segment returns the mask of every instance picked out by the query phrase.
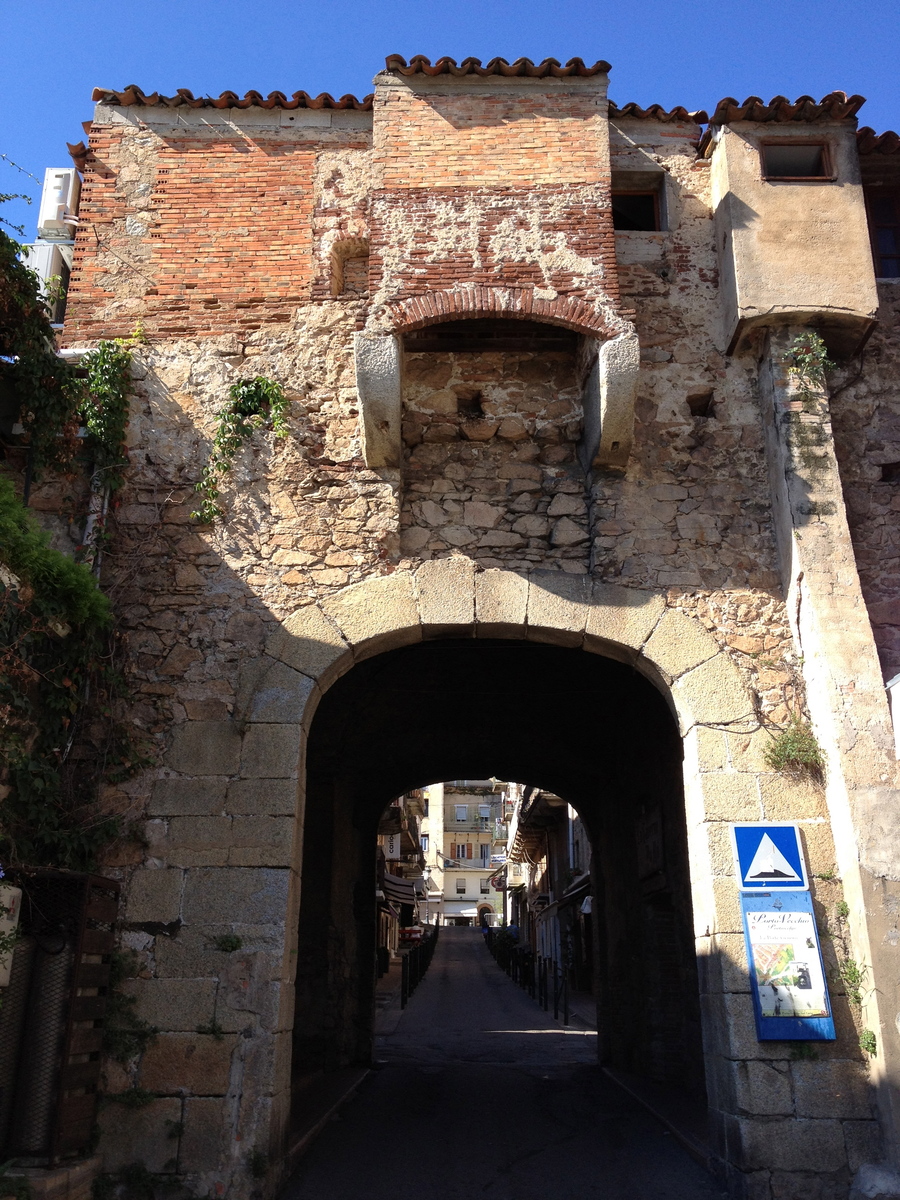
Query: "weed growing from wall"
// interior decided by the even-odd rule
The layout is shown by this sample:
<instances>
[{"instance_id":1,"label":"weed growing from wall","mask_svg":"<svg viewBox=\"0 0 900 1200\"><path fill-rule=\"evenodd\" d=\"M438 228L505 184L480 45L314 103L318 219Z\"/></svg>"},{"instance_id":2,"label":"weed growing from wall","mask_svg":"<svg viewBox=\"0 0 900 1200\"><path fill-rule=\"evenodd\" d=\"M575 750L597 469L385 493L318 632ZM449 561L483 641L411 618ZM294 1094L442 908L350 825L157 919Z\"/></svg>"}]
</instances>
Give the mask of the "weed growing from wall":
<instances>
[{"instance_id":1,"label":"weed growing from wall","mask_svg":"<svg viewBox=\"0 0 900 1200\"><path fill-rule=\"evenodd\" d=\"M825 389L827 373L835 368L835 363L829 358L826 346L820 335L810 331L794 338L784 358L789 374L796 384L798 397L805 403L818 400Z\"/></svg>"},{"instance_id":2,"label":"weed growing from wall","mask_svg":"<svg viewBox=\"0 0 900 1200\"><path fill-rule=\"evenodd\" d=\"M230 388L228 402L219 413L218 426L210 455L196 488L201 498L198 509L190 515L204 523L212 523L222 512L218 503L221 481L230 469L237 452L254 431L269 424L277 437L285 437L287 433L285 418L288 401L280 385L262 376L240 381Z\"/></svg>"},{"instance_id":3,"label":"weed growing from wall","mask_svg":"<svg viewBox=\"0 0 900 1200\"><path fill-rule=\"evenodd\" d=\"M784 773L805 775L819 782L823 782L826 764L824 756L809 723L794 715L786 728L780 731L767 748L764 756L766 764L770 769Z\"/></svg>"}]
</instances>

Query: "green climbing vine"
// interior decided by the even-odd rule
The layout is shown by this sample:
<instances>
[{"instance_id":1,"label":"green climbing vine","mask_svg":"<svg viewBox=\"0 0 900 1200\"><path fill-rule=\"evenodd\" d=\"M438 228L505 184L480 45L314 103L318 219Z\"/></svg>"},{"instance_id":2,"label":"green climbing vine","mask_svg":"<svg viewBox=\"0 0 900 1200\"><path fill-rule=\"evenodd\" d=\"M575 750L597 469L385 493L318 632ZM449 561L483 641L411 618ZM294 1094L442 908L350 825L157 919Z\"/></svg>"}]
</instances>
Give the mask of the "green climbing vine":
<instances>
[{"instance_id":1,"label":"green climbing vine","mask_svg":"<svg viewBox=\"0 0 900 1200\"><path fill-rule=\"evenodd\" d=\"M124 723L115 719L114 708L126 687L115 660L115 642L110 607L89 567L58 551L19 498L10 476L0 476L0 858L5 862L84 869L92 867L102 846L118 833L118 818L97 808L102 785L123 781L145 761ZM0 230L0 396L8 414L15 414L23 431L18 442L35 477L48 470L67 475L86 467L92 474L92 493L112 494L123 482L130 379L131 342L104 342L84 357L79 368L57 356L38 277L17 259L18 245ZM98 508L88 558L102 535L103 505Z\"/></svg>"},{"instance_id":2,"label":"green climbing vine","mask_svg":"<svg viewBox=\"0 0 900 1200\"><path fill-rule=\"evenodd\" d=\"M797 396L805 403L818 399L826 384L827 373L835 368L835 364L829 357L824 341L817 333L810 331L794 338L784 357L784 361L790 376L797 383Z\"/></svg>"},{"instance_id":3,"label":"green climbing vine","mask_svg":"<svg viewBox=\"0 0 900 1200\"><path fill-rule=\"evenodd\" d=\"M218 502L222 478L231 468L235 455L254 431L269 424L277 437L284 437L287 433L285 419L288 401L280 384L258 375L255 379L239 381L230 388L228 401L219 413L218 425L210 455L196 488L201 498L197 510L190 515L204 523L212 523L222 512Z\"/></svg>"}]
</instances>

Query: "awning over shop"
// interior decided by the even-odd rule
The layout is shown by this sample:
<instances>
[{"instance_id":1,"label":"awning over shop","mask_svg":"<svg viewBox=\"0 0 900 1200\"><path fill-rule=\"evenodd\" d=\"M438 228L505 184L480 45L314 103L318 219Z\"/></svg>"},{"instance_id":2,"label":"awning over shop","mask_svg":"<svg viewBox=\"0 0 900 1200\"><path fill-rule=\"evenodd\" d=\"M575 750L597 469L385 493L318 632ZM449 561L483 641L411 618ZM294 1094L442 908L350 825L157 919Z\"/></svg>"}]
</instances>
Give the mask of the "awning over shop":
<instances>
[{"instance_id":1,"label":"awning over shop","mask_svg":"<svg viewBox=\"0 0 900 1200\"><path fill-rule=\"evenodd\" d=\"M408 880L385 873L383 887L386 897L390 900L404 904L414 905L416 901L416 894L413 880Z\"/></svg>"}]
</instances>

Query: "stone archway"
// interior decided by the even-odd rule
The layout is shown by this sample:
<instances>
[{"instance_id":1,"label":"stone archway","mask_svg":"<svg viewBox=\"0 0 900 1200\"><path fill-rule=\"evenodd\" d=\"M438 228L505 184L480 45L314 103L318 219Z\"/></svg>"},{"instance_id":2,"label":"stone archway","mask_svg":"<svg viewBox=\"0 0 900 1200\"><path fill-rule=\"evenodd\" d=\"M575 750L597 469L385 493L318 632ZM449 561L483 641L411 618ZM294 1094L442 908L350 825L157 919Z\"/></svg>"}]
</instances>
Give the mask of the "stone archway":
<instances>
[{"instance_id":1,"label":"stone archway","mask_svg":"<svg viewBox=\"0 0 900 1200\"><path fill-rule=\"evenodd\" d=\"M299 917L307 737L316 711L326 691L354 666L390 651L438 639L512 639L586 651L631 666L655 686L672 713L682 743L685 827L697 960L710 966L703 979L708 1072L714 1097L724 1094L735 1060L742 1058L753 1020L749 995L727 978L729 970L741 969L743 953L726 822L745 808L750 796L762 797L752 814L784 817L784 789L767 785L758 740L728 732L745 728L753 707L745 682L729 656L697 620L673 607L662 593L607 584L582 576L551 572L477 571L470 560L460 557L424 563L416 572L399 571L342 590L324 602L301 607L278 629L245 685L248 702L244 744L258 748L259 773L264 779L284 769L297 781L300 795L291 863L286 942ZM291 955L286 943L282 1029L274 1074L280 1088L277 1125L287 1121L289 1100Z\"/></svg>"}]
</instances>

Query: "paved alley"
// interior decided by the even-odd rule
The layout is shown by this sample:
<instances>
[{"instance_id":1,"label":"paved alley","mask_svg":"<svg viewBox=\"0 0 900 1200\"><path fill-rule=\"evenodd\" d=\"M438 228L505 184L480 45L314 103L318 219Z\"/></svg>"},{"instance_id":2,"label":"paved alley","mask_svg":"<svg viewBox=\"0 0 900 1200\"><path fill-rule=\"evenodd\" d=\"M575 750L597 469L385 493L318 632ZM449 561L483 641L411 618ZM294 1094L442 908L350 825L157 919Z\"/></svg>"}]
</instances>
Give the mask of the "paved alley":
<instances>
[{"instance_id":1,"label":"paved alley","mask_svg":"<svg viewBox=\"0 0 900 1200\"><path fill-rule=\"evenodd\" d=\"M402 1014L382 1013L375 1051L379 1066L311 1148L283 1193L283 1200L466 1200L481 1196L499 1200L717 1200L724 1192L652 1116L596 1068L595 1034L583 1028L564 1029L506 977L491 958L477 929L444 928L429 972Z\"/></svg>"}]
</instances>

